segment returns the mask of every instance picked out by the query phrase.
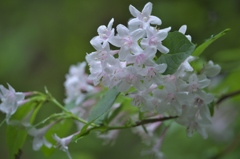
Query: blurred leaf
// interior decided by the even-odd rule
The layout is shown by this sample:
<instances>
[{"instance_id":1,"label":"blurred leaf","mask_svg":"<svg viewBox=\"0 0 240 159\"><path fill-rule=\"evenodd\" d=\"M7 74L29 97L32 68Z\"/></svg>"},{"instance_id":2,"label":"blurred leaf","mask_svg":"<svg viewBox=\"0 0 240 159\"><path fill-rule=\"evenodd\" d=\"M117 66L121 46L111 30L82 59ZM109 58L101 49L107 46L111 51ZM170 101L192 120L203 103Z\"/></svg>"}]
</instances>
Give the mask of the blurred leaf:
<instances>
[{"instance_id":1,"label":"blurred leaf","mask_svg":"<svg viewBox=\"0 0 240 159\"><path fill-rule=\"evenodd\" d=\"M200 56L203 51L213 42L224 35L229 31L231 30L228 28L218 34L214 36L212 36L203 43L197 47L195 51L194 51L192 55L195 56Z\"/></svg>"},{"instance_id":2,"label":"blurred leaf","mask_svg":"<svg viewBox=\"0 0 240 159\"><path fill-rule=\"evenodd\" d=\"M222 68L223 71L224 69L224 72L229 72L237 67L239 67L240 65L239 66L240 56L240 48L235 48L233 49L223 50L216 53L214 57L214 61L219 64Z\"/></svg>"},{"instance_id":3,"label":"blurred leaf","mask_svg":"<svg viewBox=\"0 0 240 159\"><path fill-rule=\"evenodd\" d=\"M211 118L214 114L214 110L215 102L211 102L208 106L208 109L209 107Z\"/></svg>"},{"instance_id":4,"label":"blurred leaf","mask_svg":"<svg viewBox=\"0 0 240 159\"><path fill-rule=\"evenodd\" d=\"M167 47L170 50L168 54L162 54L157 61L157 63L165 63L167 64L167 68L165 72L162 74L171 74L175 73L175 72L183 61L194 51L195 45L188 40L182 33L176 32L170 32L167 37L163 42L163 45Z\"/></svg>"},{"instance_id":5,"label":"blurred leaf","mask_svg":"<svg viewBox=\"0 0 240 159\"><path fill-rule=\"evenodd\" d=\"M14 159L15 157L21 149L25 142L27 135L27 134L26 130L21 129L17 127L9 126L7 128L7 142L9 151L9 155L10 159Z\"/></svg>"},{"instance_id":6,"label":"blurred leaf","mask_svg":"<svg viewBox=\"0 0 240 159\"><path fill-rule=\"evenodd\" d=\"M237 68L237 69L231 72L223 78L222 79L221 83L216 87L213 91L221 96L221 95L233 92L239 90L240 90L240 86L238 81L240 81L240 68ZM232 99L239 101L240 101L240 97L239 95L237 96L232 97Z\"/></svg>"},{"instance_id":7,"label":"blurred leaf","mask_svg":"<svg viewBox=\"0 0 240 159\"><path fill-rule=\"evenodd\" d=\"M100 117L110 109L113 105L116 99L119 94L118 90L115 87L107 91L103 97L98 103L96 106L94 106L90 113L88 120L91 122L91 121L96 120L93 122L97 122L98 118Z\"/></svg>"},{"instance_id":8,"label":"blurred leaf","mask_svg":"<svg viewBox=\"0 0 240 159\"><path fill-rule=\"evenodd\" d=\"M195 72L200 73L203 68L203 66L205 62L203 59L199 58L196 59L190 62L190 64L195 71Z\"/></svg>"},{"instance_id":9,"label":"blurred leaf","mask_svg":"<svg viewBox=\"0 0 240 159\"><path fill-rule=\"evenodd\" d=\"M65 107L67 110L71 110L72 108L76 107L76 104L74 102L70 102L66 104Z\"/></svg>"},{"instance_id":10,"label":"blurred leaf","mask_svg":"<svg viewBox=\"0 0 240 159\"><path fill-rule=\"evenodd\" d=\"M6 138L8 146L10 159L14 159L14 156L17 154L24 144L27 136L27 131L22 127L18 126L14 126L8 125L7 128L7 136ZM33 122L39 109L43 103L45 101L42 101L43 98L39 96L39 98L35 97L33 98L36 100L32 100L24 105L19 107L15 114L11 117L11 121L17 121L21 122L21 121L24 117L28 115L32 109L35 109L31 116L30 121L30 123L34 123ZM33 108L34 107L36 108Z\"/></svg>"}]
</instances>

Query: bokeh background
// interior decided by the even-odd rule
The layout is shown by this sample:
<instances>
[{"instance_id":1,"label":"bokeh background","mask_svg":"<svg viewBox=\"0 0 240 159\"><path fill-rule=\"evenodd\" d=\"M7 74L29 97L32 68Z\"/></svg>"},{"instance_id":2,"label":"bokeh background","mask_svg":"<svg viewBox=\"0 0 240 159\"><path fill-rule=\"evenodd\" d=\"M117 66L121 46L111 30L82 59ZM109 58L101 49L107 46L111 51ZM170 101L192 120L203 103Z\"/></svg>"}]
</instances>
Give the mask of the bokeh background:
<instances>
[{"instance_id":1,"label":"bokeh background","mask_svg":"<svg viewBox=\"0 0 240 159\"><path fill-rule=\"evenodd\" d=\"M85 53L95 51L89 42L91 38L97 35L97 28L101 25L107 25L110 19L114 17L114 27L120 23L126 25L129 18L131 18L128 8L130 4L141 10L148 0L123 0L119 1L99 0L40 0L2 0L0 3L0 83L6 86L6 82L10 84L18 91L44 91L44 85L61 103L64 98L64 90L63 83L65 80L65 74L68 72L69 66L85 60ZM201 56L208 60L210 59L222 66L222 69L220 86L215 89L215 92L230 92L240 89L240 42L239 38L240 32L240 0L152 0L153 6L153 10L152 14L161 18L163 22L162 28L172 26L172 30L178 30L183 23L188 25L187 34L191 35L194 43L199 44L212 35L216 34L227 28L231 28L231 31L226 35L212 44ZM211 131L208 140L201 139L200 135L196 134L191 138L186 137L185 128L174 125L170 127L166 136L163 142L162 149L168 159L175 159L210 158L222 152L221 158L226 159L237 159L240 155L240 138L239 103L240 99L236 97L232 100L223 102L217 109L220 113L215 116L218 127ZM71 144L69 147L74 159L130 159L141 158L143 159L154 158L150 156L141 156L140 153L145 147L137 136L132 134L130 130L124 130L113 146L107 145L103 146L101 139L97 139L95 135L91 135L81 140L76 144ZM42 159L46 157L40 151L34 152L31 147L31 138L29 138L22 150L23 152L22 159ZM0 127L0 149L1 159L7 159L8 153L5 139L6 124ZM48 159L63 159L67 158L63 152L56 150ZM45 112L53 112L56 110L49 105L40 112L40 114L36 117L41 118ZM5 115L0 114L1 122Z\"/></svg>"}]
</instances>

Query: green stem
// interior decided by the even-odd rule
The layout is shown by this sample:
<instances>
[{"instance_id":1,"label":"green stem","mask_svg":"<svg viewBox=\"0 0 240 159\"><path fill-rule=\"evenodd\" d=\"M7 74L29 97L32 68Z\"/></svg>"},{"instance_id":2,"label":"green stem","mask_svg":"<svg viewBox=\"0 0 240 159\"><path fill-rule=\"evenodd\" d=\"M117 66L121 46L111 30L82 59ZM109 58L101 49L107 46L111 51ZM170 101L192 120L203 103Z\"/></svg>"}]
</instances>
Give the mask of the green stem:
<instances>
[{"instance_id":1,"label":"green stem","mask_svg":"<svg viewBox=\"0 0 240 159\"><path fill-rule=\"evenodd\" d=\"M65 112L69 112L65 107L58 102L55 98L51 97L50 96L50 101L51 101L57 106Z\"/></svg>"},{"instance_id":2,"label":"green stem","mask_svg":"<svg viewBox=\"0 0 240 159\"><path fill-rule=\"evenodd\" d=\"M4 122L5 124L6 119L6 117L0 124L0 128L3 124Z\"/></svg>"},{"instance_id":3,"label":"green stem","mask_svg":"<svg viewBox=\"0 0 240 159\"><path fill-rule=\"evenodd\" d=\"M49 99L61 109L65 112L67 112L65 113L74 119L82 123L86 124L89 123L85 120L76 116L70 112L55 99L56 98L51 97L51 99Z\"/></svg>"},{"instance_id":4,"label":"green stem","mask_svg":"<svg viewBox=\"0 0 240 159\"><path fill-rule=\"evenodd\" d=\"M53 114L48 117L45 119L34 125L33 127L36 127L42 124L43 124L49 120L53 118L66 115L65 113L59 113L57 114Z\"/></svg>"},{"instance_id":5,"label":"green stem","mask_svg":"<svg viewBox=\"0 0 240 159\"><path fill-rule=\"evenodd\" d=\"M106 125L101 126L97 126L90 128L84 132L81 136L85 136L84 135L89 133L93 130L99 130L104 129L105 131L114 130L126 129L135 127L143 125L157 122L161 122L167 120L173 119L179 117L177 116L173 116L171 117L164 117L160 118L146 119L138 121L130 125L118 126L104 126Z\"/></svg>"}]
</instances>

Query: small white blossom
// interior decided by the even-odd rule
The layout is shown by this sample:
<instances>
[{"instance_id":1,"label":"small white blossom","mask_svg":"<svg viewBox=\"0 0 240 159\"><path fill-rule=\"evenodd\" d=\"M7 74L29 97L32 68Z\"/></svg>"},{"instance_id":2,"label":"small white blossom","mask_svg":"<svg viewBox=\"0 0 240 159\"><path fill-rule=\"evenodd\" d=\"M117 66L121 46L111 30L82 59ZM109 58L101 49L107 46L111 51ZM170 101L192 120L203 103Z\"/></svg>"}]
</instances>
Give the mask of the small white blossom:
<instances>
[{"instance_id":1,"label":"small white blossom","mask_svg":"<svg viewBox=\"0 0 240 159\"><path fill-rule=\"evenodd\" d=\"M95 89L90 83L92 82L87 79L87 75L85 72L85 68L86 64L87 63L84 62L80 63L75 66L74 65L70 67L69 73L66 77L66 80L64 84L66 91L67 98L65 99L65 103L69 103L72 102L76 104L76 105L80 104L84 100L87 93L96 91L95 90Z\"/></svg>"},{"instance_id":2,"label":"small white blossom","mask_svg":"<svg viewBox=\"0 0 240 159\"><path fill-rule=\"evenodd\" d=\"M164 29L159 30L153 27L149 27L146 29L147 37L148 38L143 38L141 42L141 46L144 48L153 47L155 50L155 54L158 49L160 52L165 54L169 52L169 49L162 45L162 41L167 37L169 30L170 32L171 27Z\"/></svg>"},{"instance_id":3,"label":"small white blossom","mask_svg":"<svg viewBox=\"0 0 240 159\"><path fill-rule=\"evenodd\" d=\"M68 149L68 145L71 141L74 135L78 134L76 133L74 134L73 134L64 138L59 138L55 133L53 137L55 141L56 139L57 143L57 146L55 147L59 147L58 148L66 153L69 159L73 159L72 158L70 154Z\"/></svg>"},{"instance_id":4,"label":"small white blossom","mask_svg":"<svg viewBox=\"0 0 240 159\"><path fill-rule=\"evenodd\" d=\"M1 99L0 107L0 111L6 114L6 121L8 122L12 115L15 113L19 106L23 104L24 102L25 94L21 92L16 92L8 83L8 88L7 90L4 86L0 85L0 101Z\"/></svg>"},{"instance_id":5,"label":"small white blossom","mask_svg":"<svg viewBox=\"0 0 240 159\"><path fill-rule=\"evenodd\" d=\"M203 73L207 76L209 77L213 77L219 74L221 70L221 67L217 64L215 64L211 61L210 61L204 66L203 71Z\"/></svg>"},{"instance_id":6,"label":"small white blossom","mask_svg":"<svg viewBox=\"0 0 240 159\"><path fill-rule=\"evenodd\" d=\"M112 18L108 24L107 28L105 25L103 25L99 26L97 30L97 31L99 35L93 38L90 42L94 41L98 41L96 42L103 44L103 46L104 48L107 44L109 40L109 37L110 39L113 35L114 37L114 29L112 29L112 24L113 26L114 19Z\"/></svg>"},{"instance_id":7,"label":"small white blossom","mask_svg":"<svg viewBox=\"0 0 240 159\"><path fill-rule=\"evenodd\" d=\"M130 5L129 7L130 13L136 18L131 19L128 23L128 25L133 27L140 28L138 27L145 29L152 24L161 25L162 22L161 21L158 17L154 16L151 15L152 9L152 3L148 2L144 7L142 11L143 12L141 12L134 7L135 6Z\"/></svg>"},{"instance_id":8,"label":"small white blossom","mask_svg":"<svg viewBox=\"0 0 240 159\"><path fill-rule=\"evenodd\" d=\"M52 146L52 144L46 140L45 136L44 138L46 132L57 122L53 122L49 124L42 128L38 129L37 129L33 127L28 130L29 135L33 136L34 137L33 140L33 150L37 151L38 150L44 145L48 148L51 148Z\"/></svg>"},{"instance_id":9,"label":"small white blossom","mask_svg":"<svg viewBox=\"0 0 240 159\"><path fill-rule=\"evenodd\" d=\"M110 41L111 44L117 47L121 47L119 53L118 52L120 61L121 60L125 60L126 56L131 52L135 53L136 52L141 51L141 49L139 45L138 44L138 40L143 37L144 33L144 30L142 29L138 29L131 32L128 28L121 24L120 23L117 27L117 32L118 32L117 36L111 38Z\"/></svg>"},{"instance_id":10,"label":"small white blossom","mask_svg":"<svg viewBox=\"0 0 240 159\"><path fill-rule=\"evenodd\" d=\"M191 74L188 79L188 83L187 83L183 85L181 85L181 89L188 91L190 93L192 93L207 87L208 85L209 87L210 81L210 80L206 78L207 77L201 79L201 77L196 75L195 73L193 74Z\"/></svg>"}]
</instances>

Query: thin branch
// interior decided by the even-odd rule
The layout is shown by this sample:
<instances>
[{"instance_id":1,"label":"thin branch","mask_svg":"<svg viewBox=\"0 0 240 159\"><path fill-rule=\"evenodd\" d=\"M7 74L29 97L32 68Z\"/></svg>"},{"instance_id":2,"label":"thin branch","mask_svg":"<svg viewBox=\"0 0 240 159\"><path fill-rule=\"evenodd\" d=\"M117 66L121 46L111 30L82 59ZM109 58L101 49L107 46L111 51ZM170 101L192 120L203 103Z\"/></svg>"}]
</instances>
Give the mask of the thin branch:
<instances>
[{"instance_id":1,"label":"thin branch","mask_svg":"<svg viewBox=\"0 0 240 159\"><path fill-rule=\"evenodd\" d=\"M127 125L122 126L118 126L108 127L105 129L109 130L124 129L131 128L143 125L152 123L165 121L168 120L177 118L179 116L171 116L169 117L156 118L150 119L146 119L138 121L135 122L135 123ZM102 127L101 125L100 127L96 127L98 128Z\"/></svg>"},{"instance_id":2,"label":"thin branch","mask_svg":"<svg viewBox=\"0 0 240 159\"><path fill-rule=\"evenodd\" d=\"M240 95L240 90L239 90L232 92L224 95L218 99L216 103L217 105L224 101L225 100L234 96L239 95Z\"/></svg>"},{"instance_id":3,"label":"thin branch","mask_svg":"<svg viewBox=\"0 0 240 159\"><path fill-rule=\"evenodd\" d=\"M138 126L147 124L157 122L163 121L176 118L179 116L174 116L170 117L172 116L168 117L156 118L150 119L146 119L139 121L137 121L134 125L133 123L132 127L137 127Z\"/></svg>"},{"instance_id":4,"label":"thin branch","mask_svg":"<svg viewBox=\"0 0 240 159\"><path fill-rule=\"evenodd\" d=\"M238 135L233 141L233 142L224 149L215 155L216 156L211 157L211 159L218 159L222 157L227 154L228 154L237 148L240 144L240 139L239 141L240 135Z\"/></svg>"}]
</instances>

